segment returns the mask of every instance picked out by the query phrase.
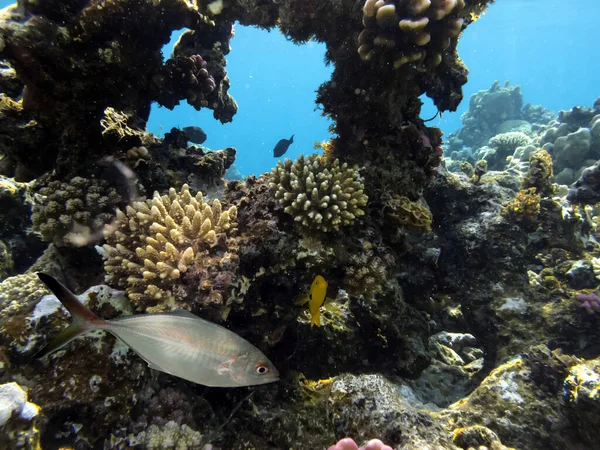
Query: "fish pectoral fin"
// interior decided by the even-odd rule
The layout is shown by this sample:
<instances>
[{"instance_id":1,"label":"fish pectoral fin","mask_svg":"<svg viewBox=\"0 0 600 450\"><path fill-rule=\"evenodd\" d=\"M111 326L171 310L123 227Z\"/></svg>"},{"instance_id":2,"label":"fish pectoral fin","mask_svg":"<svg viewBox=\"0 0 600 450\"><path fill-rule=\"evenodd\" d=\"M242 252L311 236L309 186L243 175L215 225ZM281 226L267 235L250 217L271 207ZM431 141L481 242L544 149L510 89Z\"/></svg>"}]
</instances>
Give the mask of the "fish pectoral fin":
<instances>
[{"instance_id":1,"label":"fish pectoral fin","mask_svg":"<svg viewBox=\"0 0 600 450\"><path fill-rule=\"evenodd\" d=\"M236 360L238 358L233 358L231 359L226 361L222 363L217 366L217 373L221 375L227 374L227 373L231 372L231 368L233 364Z\"/></svg>"},{"instance_id":2,"label":"fish pectoral fin","mask_svg":"<svg viewBox=\"0 0 600 450\"><path fill-rule=\"evenodd\" d=\"M310 300L309 297L303 294L298 296L297 295L295 302L296 305L300 305L301 306L305 304Z\"/></svg>"}]
</instances>

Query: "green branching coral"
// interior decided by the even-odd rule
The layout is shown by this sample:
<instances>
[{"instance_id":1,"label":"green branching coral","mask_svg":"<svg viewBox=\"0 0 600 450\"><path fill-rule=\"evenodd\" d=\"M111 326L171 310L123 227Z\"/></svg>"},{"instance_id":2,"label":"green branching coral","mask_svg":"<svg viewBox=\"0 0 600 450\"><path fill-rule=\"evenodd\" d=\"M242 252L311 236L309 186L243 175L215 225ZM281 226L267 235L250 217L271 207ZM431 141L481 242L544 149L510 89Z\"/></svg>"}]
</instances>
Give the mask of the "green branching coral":
<instances>
[{"instance_id":1,"label":"green branching coral","mask_svg":"<svg viewBox=\"0 0 600 450\"><path fill-rule=\"evenodd\" d=\"M489 146L496 149L497 153L505 157L506 156L513 154L517 147L526 146L532 141L527 135L521 132L508 132L496 135L489 140Z\"/></svg>"},{"instance_id":2,"label":"green branching coral","mask_svg":"<svg viewBox=\"0 0 600 450\"><path fill-rule=\"evenodd\" d=\"M269 183L269 187L276 190L275 196L283 206L285 212L293 216L295 221L305 229L311 231L324 231L339 230L340 226L351 224L356 218L364 215L364 211L368 198L364 192L364 186L359 179L357 167L349 167L347 163L341 164L338 159L331 161L316 155L312 155L305 158L301 155L295 162L287 159L282 164L281 160L272 171Z\"/></svg>"},{"instance_id":3,"label":"green branching coral","mask_svg":"<svg viewBox=\"0 0 600 450\"><path fill-rule=\"evenodd\" d=\"M546 197L554 195L555 190L552 159L550 155L546 150L538 149L530 154L529 163L529 169L525 174L521 184L522 189L535 188L539 194Z\"/></svg>"},{"instance_id":4,"label":"green branching coral","mask_svg":"<svg viewBox=\"0 0 600 450\"><path fill-rule=\"evenodd\" d=\"M161 309L173 304L175 297L173 290L181 280L182 275L202 257L205 250L216 243L220 236L231 230L235 225L237 210L234 205L224 212L218 199L214 199L210 205L204 202L202 192L192 196L188 185L184 185L179 193L171 187L168 195L161 196L156 192L153 198L145 201L135 202L123 212L118 209L116 222L106 233L107 244L103 246L105 257L106 283L126 289L129 299L141 310L161 303Z\"/></svg>"},{"instance_id":5,"label":"green branching coral","mask_svg":"<svg viewBox=\"0 0 600 450\"><path fill-rule=\"evenodd\" d=\"M114 217L114 212L121 199L115 189L109 186L106 181L76 177L67 182L53 181L42 187L34 197L34 201L32 218L34 230L39 232L46 241L51 242L58 246L79 245L80 238L98 231ZM84 238L83 243L87 243Z\"/></svg>"},{"instance_id":6,"label":"green branching coral","mask_svg":"<svg viewBox=\"0 0 600 450\"><path fill-rule=\"evenodd\" d=\"M442 53L451 46L452 41L457 39L464 25L464 19L457 16L465 7L465 0L365 0L363 8L363 20L364 30L360 33L358 53L363 61L378 61L382 63L392 62L395 70L408 64L422 68L438 66L442 60Z\"/></svg>"}]
</instances>

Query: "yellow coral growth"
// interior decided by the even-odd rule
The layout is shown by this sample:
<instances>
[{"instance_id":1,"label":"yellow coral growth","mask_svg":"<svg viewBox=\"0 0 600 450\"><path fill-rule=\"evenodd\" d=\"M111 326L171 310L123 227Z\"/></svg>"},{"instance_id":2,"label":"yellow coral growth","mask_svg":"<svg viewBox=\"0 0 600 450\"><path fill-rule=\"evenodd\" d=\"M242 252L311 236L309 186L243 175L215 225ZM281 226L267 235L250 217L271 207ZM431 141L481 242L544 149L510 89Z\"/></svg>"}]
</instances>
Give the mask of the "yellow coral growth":
<instances>
[{"instance_id":1,"label":"yellow coral growth","mask_svg":"<svg viewBox=\"0 0 600 450\"><path fill-rule=\"evenodd\" d=\"M553 165L552 158L546 150L542 149L538 149L530 154L529 168L522 181L521 186L522 189L536 188L539 193L545 196L552 196L555 191L555 187L553 183L554 178L553 173Z\"/></svg>"},{"instance_id":2,"label":"yellow coral growth","mask_svg":"<svg viewBox=\"0 0 600 450\"><path fill-rule=\"evenodd\" d=\"M523 220L527 221L534 220L540 214L540 196L537 192L536 188L528 188L520 191L515 199L501 206L501 214L506 217L514 218L518 220Z\"/></svg>"},{"instance_id":3,"label":"yellow coral growth","mask_svg":"<svg viewBox=\"0 0 600 450\"><path fill-rule=\"evenodd\" d=\"M406 197L397 195L386 203L389 208L387 211L388 216L390 217L400 224L407 227L421 229L427 232L431 232L431 226L433 218L432 214L426 206L420 203L411 201Z\"/></svg>"},{"instance_id":4,"label":"yellow coral growth","mask_svg":"<svg viewBox=\"0 0 600 450\"><path fill-rule=\"evenodd\" d=\"M220 235L225 233L234 226L238 214L235 205L223 212L220 200L213 200L210 205L204 202L202 192L193 197L186 184L178 194L172 187L168 195L160 196L157 192L152 199L141 202L135 202L124 211L117 211L117 227L106 232L107 243L103 246L105 258L106 283L126 289L130 300L140 308L157 303L169 303L173 301L172 288L196 261L197 255L204 249L215 243Z\"/></svg>"}]
</instances>

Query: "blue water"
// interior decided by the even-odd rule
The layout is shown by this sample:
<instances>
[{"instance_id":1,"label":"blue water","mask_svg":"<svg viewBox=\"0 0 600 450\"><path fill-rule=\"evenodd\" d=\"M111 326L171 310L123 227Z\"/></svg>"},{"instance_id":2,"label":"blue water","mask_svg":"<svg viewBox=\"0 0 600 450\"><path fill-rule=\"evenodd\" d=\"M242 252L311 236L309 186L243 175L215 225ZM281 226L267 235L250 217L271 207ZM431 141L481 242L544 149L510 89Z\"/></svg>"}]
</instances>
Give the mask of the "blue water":
<instances>
[{"instance_id":1,"label":"blue water","mask_svg":"<svg viewBox=\"0 0 600 450\"><path fill-rule=\"evenodd\" d=\"M465 99L456 113L445 113L442 119L430 123L448 133L460 128L460 115L467 109L469 96L479 90L489 88L494 80L521 85L526 103L539 104L556 111L578 105L591 105L600 94L600 64L596 40L600 3L596 0L497 0L483 17L468 27L459 42L459 53L470 70L469 82L464 88ZM212 111L197 111L184 104L172 111L154 107L147 128L160 136L174 126L199 125L206 131L208 138L205 145L215 149L233 146L238 149L237 166L245 175L267 171L276 163L271 151L278 140L295 134L295 142L285 156L295 158L299 153L313 153L313 142L329 139L327 120L314 110L315 89L329 77L332 68L323 64L324 45L312 42L302 46L295 46L276 30L269 32L252 28L237 26L227 67L231 83L230 92L239 104L239 110L232 123L224 125L212 118ZM427 118L434 115L435 109L426 97L422 117ZM165 58L169 56L171 45L164 49ZM0 0L0 7L13 2Z\"/></svg>"}]
</instances>

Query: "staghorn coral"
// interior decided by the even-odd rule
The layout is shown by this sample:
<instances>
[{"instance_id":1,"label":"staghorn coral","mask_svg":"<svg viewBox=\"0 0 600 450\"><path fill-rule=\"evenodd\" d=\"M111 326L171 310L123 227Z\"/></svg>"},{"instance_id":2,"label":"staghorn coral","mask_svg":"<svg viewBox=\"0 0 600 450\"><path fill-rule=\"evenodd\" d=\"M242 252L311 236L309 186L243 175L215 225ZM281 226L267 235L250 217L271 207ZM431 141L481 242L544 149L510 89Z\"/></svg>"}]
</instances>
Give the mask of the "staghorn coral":
<instances>
[{"instance_id":1,"label":"staghorn coral","mask_svg":"<svg viewBox=\"0 0 600 450\"><path fill-rule=\"evenodd\" d=\"M283 162L279 162L270 175L269 187L275 190L275 196L283 207L285 212L293 216L295 221L303 228L308 231L331 231L352 223L359 217L364 215L364 211L368 198L363 192L364 186L359 179L358 168L349 167L347 163L341 164L338 159L331 161L316 155L311 155L306 158L302 155L293 163L289 158Z\"/></svg>"},{"instance_id":2,"label":"staghorn coral","mask_svg":"<svg viewBox=\"0 0 600 450\"><path fill-rule=\"evenodd\" d=\"M452 40L456 40L464 25L464 19L456 16L465 6L464 0L366 0L363 7L363 24L365 28L360 34L358 39L359 45L358 52L362 60L375 62L383 65L392 62L394 68L398 69L408 64L415 65L421 70L438 66L442 61L442 53L450 47Z\"/></svg>"},{"instance_id":3,"label":"staghorn coral","mask_svg":"<svg viewBox=\"0 0 600 450\"><path fill-rule=\"evenodd\" d=\"M35 197L32 217L33 229L39 232L46 241L51 242L58 246L79 245L80 237L85 237L98 231L113 218L116 207L121 202L121 198L113 187L109 187L107 181L80 177L76 177L67 182L53 181L40 188Z\"/></svg>"},{"instance_id":4,"label":"staghorn coral","mask_svg":"<svg viewBox=\"0 0 600 450\"><path fill-rule=\"evenodd\" d=\"M387 209L387 215L397 223L405 227L424 230L426 232L431 232L431 227L433 216L427 207L421 203L412 201L404 196L396 195L386 203Z\"/></svg>"},{"instance_id":5,"label":"staghorn coral","mask_svg":"<svg viewBox=\"0 0 600 450\"><path fill-rule=\"evenodd\" d=\"M521 188L524 189L535 188L540 195L545 196L553 196L555 189L553 182L553 167L551 155L545 150L539 149L529 155L529 168L522 179Z\"/></svg>"},{"instance_id":6,"label":"staghorn coral","mask_svg":"<svg viewBox=\"0 0 600 450\"><path fill-rule=\"evenodd\" d=\"M219 200L214 199L210 205L204 201L202 192L192 196L188 185L183 185L179 193L171 187L168 195L160 196L156 191L153 198L145 201L135 202L124 211L117 210L116 222L106 233L107 244L103 246L105 257L106 282L126 289L129 299L140 309L158 305L163 309L174 303L175 297L174 289L179 284L184 273L205 256L206 250L216 243L219 237L231 231L234 227L238 209L234 206L224 211ZM209 288L203 283L202 288Z\"/></svg>"}]
</instances>

